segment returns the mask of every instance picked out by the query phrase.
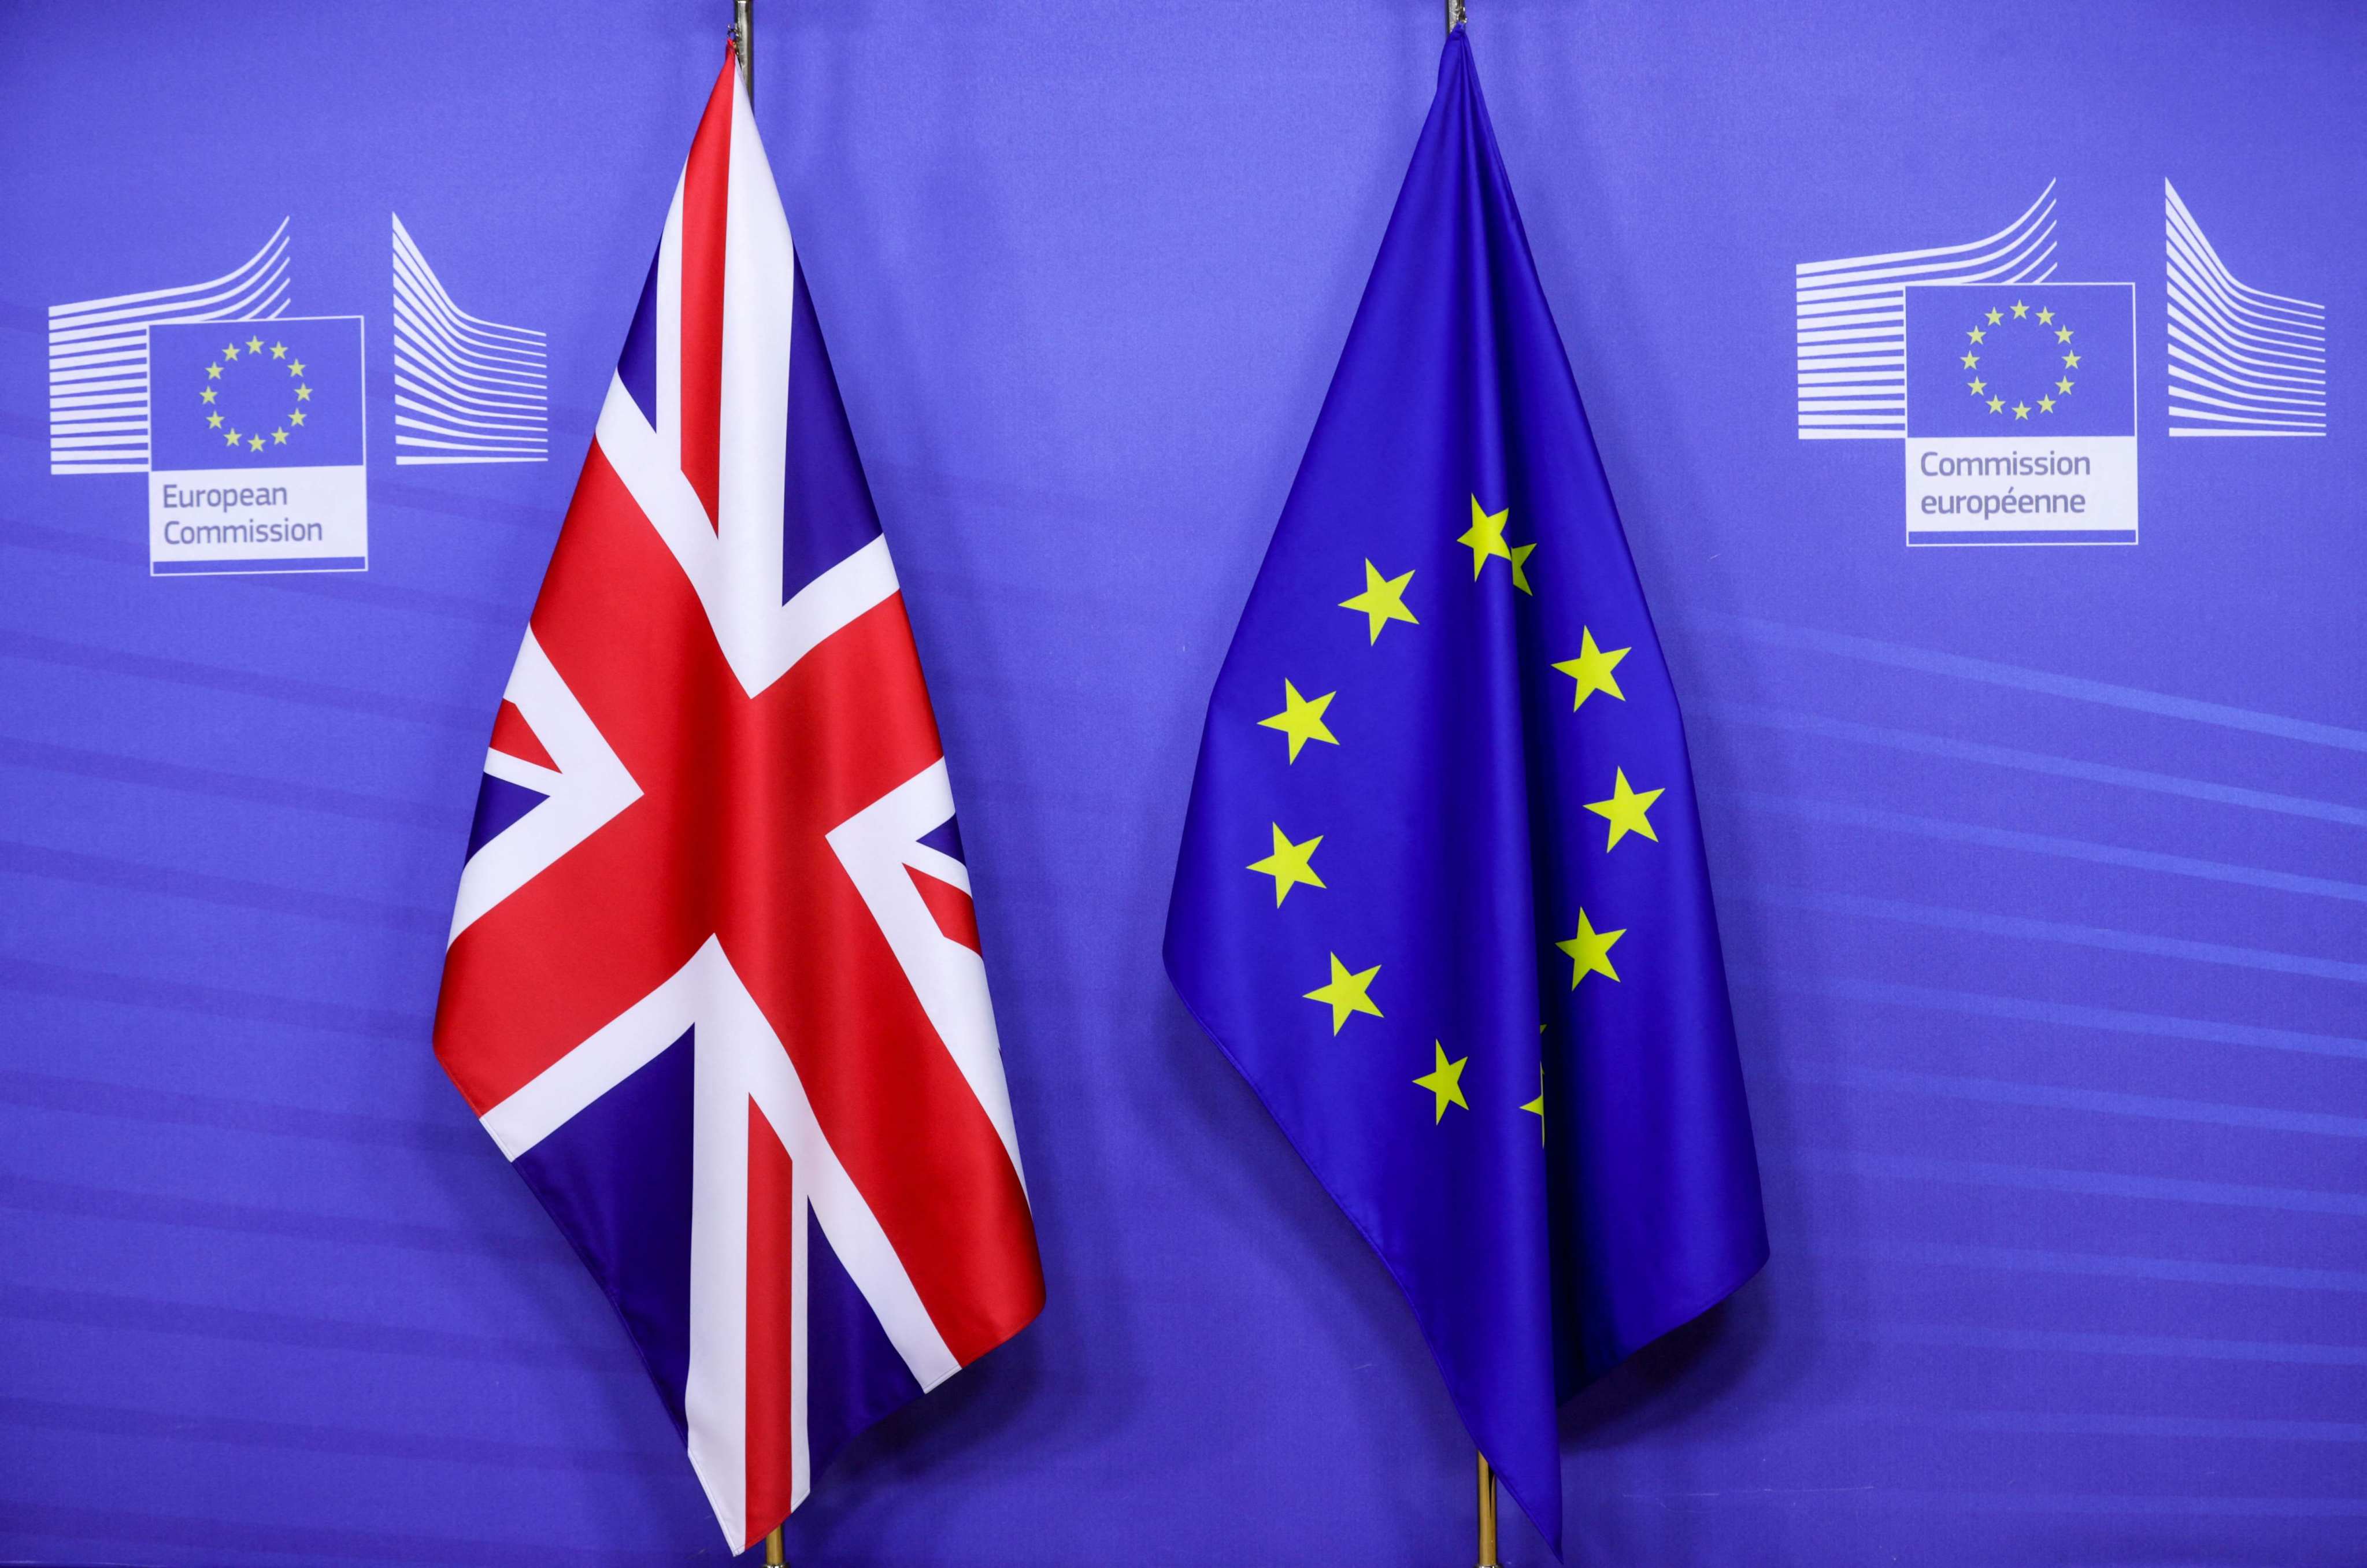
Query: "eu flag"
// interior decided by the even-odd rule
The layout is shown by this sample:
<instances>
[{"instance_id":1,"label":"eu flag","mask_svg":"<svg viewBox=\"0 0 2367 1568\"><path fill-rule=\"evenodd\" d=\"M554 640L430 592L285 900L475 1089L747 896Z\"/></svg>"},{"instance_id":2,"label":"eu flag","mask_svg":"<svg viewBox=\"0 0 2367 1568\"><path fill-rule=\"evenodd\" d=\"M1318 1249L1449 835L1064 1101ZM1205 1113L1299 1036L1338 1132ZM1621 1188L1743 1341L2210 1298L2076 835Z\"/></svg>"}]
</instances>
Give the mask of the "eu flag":
<instances>
[{"instance_id":1,"label":"eu flag","mask_svg":"<svg viewBox=\"0 0 2367 1568\"><path fill-rule=\"evenodd\" d=\"M1447 39L1436 95L1327 399L1211 698L1170 913L1165 956L1176 987L1401 1284L1471 1436L1555 1550L1561 1540L1556 1404L1640 1346L1701 1313L1747 1280L1767 1256L1759 1184L1680 716L1605 477L1513 201L1461 29Z\"/></svg>"}]
</instances>

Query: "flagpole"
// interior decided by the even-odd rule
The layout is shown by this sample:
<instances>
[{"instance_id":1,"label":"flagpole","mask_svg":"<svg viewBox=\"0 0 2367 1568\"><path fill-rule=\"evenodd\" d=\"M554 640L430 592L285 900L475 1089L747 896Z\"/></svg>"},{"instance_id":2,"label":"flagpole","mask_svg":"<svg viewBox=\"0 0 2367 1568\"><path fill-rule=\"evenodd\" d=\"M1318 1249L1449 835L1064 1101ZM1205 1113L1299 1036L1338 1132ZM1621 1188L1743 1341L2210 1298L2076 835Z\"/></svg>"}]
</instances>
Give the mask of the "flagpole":
<instances>
[{"instance_id":1,"label":"flagpole","mask_svg":"<svg viewBox=\"0 0 2367 1568\"><path fill-rule=\"evenodd\" d=\"M1498 1556L1497 1490L1493 1470L1483 1450L1477 1455L1477 1568L1501 1568ZM1449 37L1467 20L1466 0L1444 0L1445 30Z\"/></svg>"},{"instance_id":2,"label":"flagpole","mask_svg":"<svg viewBox=\"0 0 2367 1568\"><path fill-rule=\"evenodd\" d=\"M1498 1556L1497 1491L1493 1469L1483 1451L1477 1454L1477 1568L1501 1568ZM1444 0L1445 30L1450 39L1455 28L1467 21L1466 0Z\"/></svg>"},{"instance_id":3,"label":"flagpole","mask_svg":"<svg viewBox=\"0 0 2367 1568\"><path fill-rule=\"evenodd\" d=\"M1497 1552L1497 1495L1494 1473L1485 1454L1478 1456L1478 1568L1500 1568Z\"/></svg>"},{"instance_id":4,"label":"flagpole","mask_svg":"<svg viewBox=\"0 0 2367 1568\"><path fill-rule=\"evenodd\" d=\"M1497 1490L1492 1468L1483 1451L1477 1454L1477 1568L1501 1568L1498 1556ZM1445 31L1450 39L1455 28L1467 21L1466 0L1444 0Z\"/></svg>"}]
</instances>

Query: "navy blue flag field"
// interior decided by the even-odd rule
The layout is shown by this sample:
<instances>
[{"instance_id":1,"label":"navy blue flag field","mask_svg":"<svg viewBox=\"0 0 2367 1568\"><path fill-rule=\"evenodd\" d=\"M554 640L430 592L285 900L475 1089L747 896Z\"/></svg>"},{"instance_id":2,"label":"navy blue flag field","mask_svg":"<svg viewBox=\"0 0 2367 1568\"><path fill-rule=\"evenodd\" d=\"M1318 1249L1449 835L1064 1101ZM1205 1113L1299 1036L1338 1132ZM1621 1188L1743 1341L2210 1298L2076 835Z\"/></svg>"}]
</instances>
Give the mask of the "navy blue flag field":
<instances>
[{"instance_id":1,"label":"navy blue flag field","mask_svg":"<svg viewBox=\"0 0 2367 1568\"><path fill-rule=\"evenodd\" d=\"M1403 1287L1469 1433L1557 1552L1561 1517L1556 1404L1624 1357L1728 1295L1766 1259L1760 1189L1680 715L1612 497L1516 211L1462 30L1446 42L1437 93L1316 429L1213 693L1166 932L1174 985Z\"/></svg>"}]
</instances>

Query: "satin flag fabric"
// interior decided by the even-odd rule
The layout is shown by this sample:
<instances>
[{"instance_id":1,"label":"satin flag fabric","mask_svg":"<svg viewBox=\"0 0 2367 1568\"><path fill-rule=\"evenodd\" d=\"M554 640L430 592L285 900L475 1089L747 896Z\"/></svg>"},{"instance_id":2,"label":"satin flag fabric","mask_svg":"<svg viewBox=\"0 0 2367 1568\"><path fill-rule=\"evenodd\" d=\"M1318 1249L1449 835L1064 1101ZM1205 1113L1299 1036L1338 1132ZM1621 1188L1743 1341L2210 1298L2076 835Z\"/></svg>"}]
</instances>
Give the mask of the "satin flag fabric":
<instances>
[{"instance_id":1,"label":"satin flag fabric","mask_svg":"<svg viewBox=\"0 0 2367 1568\"><path fill-rule=\"evenodd\" d=\"M496 717L458 900L435 1034L442 1064L617 1306L735 1552L781 1521L854 1434L1005 1341L1037 1314L1044 1290L948 773L902 599L745 92L728 58L693 142L580 481Z\"/></svg>"},{"instance_id":2,"label":"satin flag fabric","mask_svg":"<svg viewBox=\"0 0 2367 1568\"><path fill-rule=\"evenodd\" d=\"M1560 1550L1557 1404L1637 1348L1718 1303L1761 1267L1768 1253L1760 1190L1681 717L1616 510L1509 189L1464 30L1447 39L1436 95L1327 399L1211 698L1170 911L1165 956L1174 985L1402 1286L1466 1427L1546 1539Z\"/></svg>"}]
</instances>

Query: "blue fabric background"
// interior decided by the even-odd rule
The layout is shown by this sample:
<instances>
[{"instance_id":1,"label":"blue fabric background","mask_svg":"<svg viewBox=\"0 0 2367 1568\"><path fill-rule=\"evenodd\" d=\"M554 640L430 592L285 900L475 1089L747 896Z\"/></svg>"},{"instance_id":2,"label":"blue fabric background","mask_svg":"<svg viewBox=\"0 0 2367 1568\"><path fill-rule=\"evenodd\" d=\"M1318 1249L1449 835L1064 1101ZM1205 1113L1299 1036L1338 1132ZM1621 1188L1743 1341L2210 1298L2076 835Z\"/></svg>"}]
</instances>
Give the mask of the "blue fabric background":
<instances>
[{"instance_id":1,"label":"blue fabric background","mask_svg":"<svg viewBox=\"0 0 2367 1568\"><path fill-rule=\"evenodd\" d=\"M1478 0L1473 38L1496 126L1685 705L1766 1179L1775 1260L1731 1305L1567 1409L1563 1448L1572 1556L1588 1563L2354 1562L2367 1527L2367 694L2358 675L2362 438L2350 353L2366 312L2366 17L2339 5L1562 6ZM0 26L0 1558L70 1562L685 1563L719 1551L673 1430L603 1299L434 1067L426 1025L486 728L721 44L721 2L531 7L12 7ZM1157 946L1206 693L1308 436L1432 89L1440 25L1433 4L760 5L759 105L804 265L905 582L951 755L1052 1294L1038 1325L855 1447L790 1533L804 1562L1455 1562L1468 1551L1469 1452L1397 1292L1166 985ZM1799 261L1969 240L2006 222L2059 177L2065 277L2135 281L2145 543L2124 549L1906 550L1895 446L1795 438L1791 270ZM373 546L366 576L151 581L139 478L47 474L45 307L214 276L291 217L295 313L367 316ZM2165 439L2161 180L2169 177L2246 282L2327 302L2335 405L2324 441ZM539 467L392 467L388 212L398 212L464 310L551 332L554 460Z\"/></svg>"}]
</instances>

